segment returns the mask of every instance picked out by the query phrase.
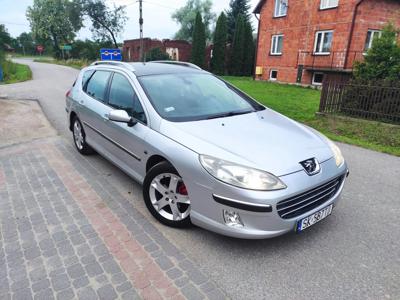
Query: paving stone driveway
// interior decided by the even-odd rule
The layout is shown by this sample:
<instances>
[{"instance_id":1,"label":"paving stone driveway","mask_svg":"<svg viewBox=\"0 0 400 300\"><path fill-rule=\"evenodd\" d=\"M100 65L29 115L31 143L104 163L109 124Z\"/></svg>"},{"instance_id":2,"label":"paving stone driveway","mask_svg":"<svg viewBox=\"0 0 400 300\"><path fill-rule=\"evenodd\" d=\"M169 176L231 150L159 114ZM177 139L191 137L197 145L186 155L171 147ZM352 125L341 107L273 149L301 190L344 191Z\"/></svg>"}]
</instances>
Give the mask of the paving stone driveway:
<instances>
[{"instance_id":1,"label":"paving stone driveway","mask_svg":"<svg viewBox=\"0 0 400 300\"><path fill-rule=\"evenodd\" d=\"M78 154L72 146L60 138L54 137L0 149L0 299L143 299L204 299L226 299L225 295L207 275L178 249L134 207L131 201L120 194L88 161Z\"/></svg>"}]
</instances>

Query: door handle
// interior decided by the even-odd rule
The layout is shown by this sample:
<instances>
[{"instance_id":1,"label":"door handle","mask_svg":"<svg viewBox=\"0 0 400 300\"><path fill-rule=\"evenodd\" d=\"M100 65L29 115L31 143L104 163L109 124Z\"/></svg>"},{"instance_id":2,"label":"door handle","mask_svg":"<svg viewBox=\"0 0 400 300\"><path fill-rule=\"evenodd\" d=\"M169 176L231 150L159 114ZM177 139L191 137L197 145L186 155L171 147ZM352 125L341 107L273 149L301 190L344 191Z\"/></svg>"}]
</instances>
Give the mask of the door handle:
<instances>
[{"instance_id":1,"label":"door handle","mask_svg":"<svg viewBox=\"0 0 400 300\"><path fill-rule=\"evenodd\" d=\"M104 114L103 121L105 122L109 121L109 115L108 114Z\"/></svg>"},{"instance_id":2,"label":"door handle","mask_svg":"<svg viewBox=\"0 0 400 300\"><path fill-rule=\"evenodd\" d=\"M84 104L84 101L82 100L79 101L80 104Z\"/></svg>"}]
</instances>

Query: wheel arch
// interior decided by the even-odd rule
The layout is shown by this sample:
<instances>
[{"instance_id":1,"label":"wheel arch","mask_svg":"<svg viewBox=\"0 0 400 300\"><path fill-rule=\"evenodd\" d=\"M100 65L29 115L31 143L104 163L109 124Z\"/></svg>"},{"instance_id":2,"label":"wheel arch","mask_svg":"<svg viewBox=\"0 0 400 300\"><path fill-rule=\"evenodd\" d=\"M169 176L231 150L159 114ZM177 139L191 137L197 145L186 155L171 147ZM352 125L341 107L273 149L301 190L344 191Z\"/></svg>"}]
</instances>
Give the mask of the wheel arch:
<instances>
[{"instance_id":1,"label":"wheel arch","mask_svg":"<svg viewBox=\"0 0 400 300\"><path fill-rule=\"evenodd\" d=\"M146 163L146 173L153 167L158 164L165 161L166 162L168 162L172 167L173 165L168 159L161 155L156 154L149 157L149 158Z\"/></svg>"}]
</instances>

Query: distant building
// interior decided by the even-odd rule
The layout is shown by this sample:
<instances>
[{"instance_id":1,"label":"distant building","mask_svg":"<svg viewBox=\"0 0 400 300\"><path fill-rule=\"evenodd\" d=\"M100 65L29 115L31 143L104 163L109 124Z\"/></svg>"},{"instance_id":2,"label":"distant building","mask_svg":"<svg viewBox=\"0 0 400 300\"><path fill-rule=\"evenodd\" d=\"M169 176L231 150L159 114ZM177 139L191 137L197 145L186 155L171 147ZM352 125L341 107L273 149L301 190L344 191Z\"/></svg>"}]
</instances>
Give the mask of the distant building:
<instances>
[{"instance_id":1,"label":"distant building","mask_svg":"<svg viewBox=\"0 0 400 300\"><path fill-rule=\"evenodd\" d=\"M275 80L283 82L320 85L324 77L348 77L352 72L354 62L363 60L366 52L371 46L373 39L379 36L382 29L388 22L393 22L396 27L400 27L400 0L260 0L253 13L259 14L258 41L256 59L256 78L264 80Z\"/></svg>"},{"instance_id":2,"label":"distant building","mask_svg":"<svg viewBox=\"0 0 400 300\"><path fill-rule=\"evenodd\" d=\"M167 39L161 40L157 39L145 38L143 40L144 49L143 53L145 54L154 48L159 48L163 51L168 54L171 60L180 61L190 62L191 57L192 45L188 41L182 40L173 40ZM123 56L125 61L140 61L140 39L133 39L131 40L125 40L123 46ZM210 61L212 56L212 52L213 46L209 44L206 48L205 55L206 68L209 68Z\"/></svg>"},{"instance_id":3,"label":"distant building","mask_svg":"<svg viewBox=\"0 0 400 300\"><path fill-rule=\"evenodd\" d=\"M172 60L186 61L190 60L192 46L189 42L182 40L171 40L167 39L161 40L155 39L145 38L143 39L144 49L144 54L154 48L159 48L168 54ZM124 59L127 61L140 61L140 39L134 39L132 40L124 40L123 51Z\"/></svg>"}]
</instances>

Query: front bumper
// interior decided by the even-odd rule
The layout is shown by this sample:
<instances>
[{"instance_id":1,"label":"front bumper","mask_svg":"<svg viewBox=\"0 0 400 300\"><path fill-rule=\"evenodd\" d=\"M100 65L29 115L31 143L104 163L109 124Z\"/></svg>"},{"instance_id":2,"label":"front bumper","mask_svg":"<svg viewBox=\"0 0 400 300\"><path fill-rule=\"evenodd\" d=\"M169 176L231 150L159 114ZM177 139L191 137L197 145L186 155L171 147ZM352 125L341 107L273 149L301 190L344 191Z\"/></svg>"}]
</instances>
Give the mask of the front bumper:
<instances>
[{"instance_id":1,"label":"front bumper","mask_svg":"<svg viewBox=\"0 0 400 300\"><path fill-rule=\"evenodd\" d=\"M313 176L309 176L303 171L301 171L280 177L281 180L287 185L287 189L276 191L254 191L237 188L226 184L211 177L208 173L201 177L202 180L207 180L209 182L198 182L191 183L189 188L191 201L192 210L190 216L193 223L198 226L217 233L237 238L254 239L270 238L281 235L294 230L298 221L311 214L318 211L332 203L335 207L339 200L346 179L345 176L339 187L333 196L318 206L298 216L288 219L281 218L278 214L276 206L279 201L289 198L307 191L327 182L342 175L346 175L348 171L346 163L338 169L333 158L321 163L321 172ZM243 227L233 227L226 225L223 216L223 209L238 212L244 225Z\"/></svg>"}]
</instances>

